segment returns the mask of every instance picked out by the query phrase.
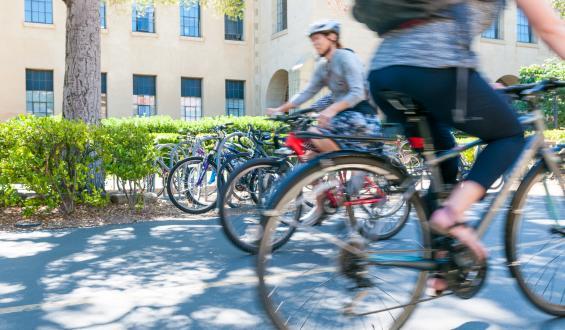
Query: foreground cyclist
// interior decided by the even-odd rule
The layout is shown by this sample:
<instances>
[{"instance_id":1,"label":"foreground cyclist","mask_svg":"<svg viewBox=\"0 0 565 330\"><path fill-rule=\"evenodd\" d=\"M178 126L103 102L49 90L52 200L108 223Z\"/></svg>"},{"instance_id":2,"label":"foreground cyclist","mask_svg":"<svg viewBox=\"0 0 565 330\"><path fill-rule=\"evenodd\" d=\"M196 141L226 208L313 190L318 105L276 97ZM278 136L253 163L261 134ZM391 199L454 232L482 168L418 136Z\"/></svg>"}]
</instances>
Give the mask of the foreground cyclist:
<instances>
[{"instance_id":1,"label":"foreground cyclist","mask_svg":"<svg viewBox=\"0 0 565 330\"><path fill-rule=\"evenodd\" d=\"M431 215L430 226L439 233L451 236L463 243L474 253L477 260L484 260L488 253L472 229L464 225L464 212L485 195L487 190L511 165L519 155L524 145L524 132L513 109L476 71L479 64L476 54L470 49L472 40L492 23L498 12L504 8L504 0L468 0L445 8L444 15L409 21L396 28L380 33L383 41L374 55L369 76L370 90L375 101L391 121L407 124L403 113L392 106L383 96L383 92L394 91L408 95L425 111L432 126L435 148L441 151L455 147L455 141L449 130L453 127L484 140L488 145L480 155L466 179L456 187L444 204ZM518 5L522 8L539 36L561 57L565 57L565 26L546 1L530 0L517 0ZM457 159L443 163L442 172L445 183L455 183L457 172ZM468 88L462 95L457 92L458 68L468 68L466 80ZM457 118L453 111L461 97L466 104L464 118ZM435 280L431 284L438 292L446 288L445 281ZM407 127L406 134L410 136L413 132ZM373 1L376 5L387 1Z\"/></svg>"}]
</instances>

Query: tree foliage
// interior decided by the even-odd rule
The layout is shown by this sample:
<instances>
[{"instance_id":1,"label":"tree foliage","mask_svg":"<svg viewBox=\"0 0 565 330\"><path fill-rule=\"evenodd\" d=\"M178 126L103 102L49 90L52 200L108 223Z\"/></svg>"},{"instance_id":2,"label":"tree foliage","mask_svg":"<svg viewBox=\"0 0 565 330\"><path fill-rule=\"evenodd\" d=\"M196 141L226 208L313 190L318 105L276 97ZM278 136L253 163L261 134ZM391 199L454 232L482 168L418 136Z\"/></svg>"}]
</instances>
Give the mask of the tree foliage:
<instances>
[{"instance_id":1,"label":"tree foliage","mask_svg":"<svg viewBox=\"0 0 565 330\"><path fill-rule=\"evenodd\" d=\"M565 17L565 0L553 0L553 4L554 6L557 10L560 13L561 17Z\"/></svg>"},{"instance_id":2,"label":"tree foliage","mask_svg":"<svg viewBox=\"0 0 565 330\"><path fill-rule=\"evenodd\" d=\"M565 80L565 61L556 58L547 60L542 64L536 64L529 66L520 68L520 79L521 83L531 83L549 79ZM558 126L565 126L565 91L561 90L553 94L546 97L543 103L543 108L546 115L551 121L555 121L554 114L554 107L557 106L558 112Z\"/></svg>"}]
</instances>

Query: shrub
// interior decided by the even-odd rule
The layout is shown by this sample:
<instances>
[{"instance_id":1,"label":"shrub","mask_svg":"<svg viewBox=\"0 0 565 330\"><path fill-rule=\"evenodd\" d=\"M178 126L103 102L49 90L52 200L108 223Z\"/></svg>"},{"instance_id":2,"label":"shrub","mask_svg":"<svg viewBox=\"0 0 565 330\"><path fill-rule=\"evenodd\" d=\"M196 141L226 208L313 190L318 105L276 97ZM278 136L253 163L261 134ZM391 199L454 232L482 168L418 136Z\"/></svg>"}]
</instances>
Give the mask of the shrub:
<instances>
[{"instance_id":1,"label":"shrub","mask_svg":"<svg viewBox=\"0 0 565 330\"><path fill-rule=\"evenodd\" d=\"M90 191L91 195L95 195L94 200L101 198L100 193L88 185L92 180L92 172L89 167L94 161L92 150L88 146L92 145L89 134L89 129L84 123L53 118L42 118L22 116L0 125L0 138L3 150L0 154L0 182L5 187L2 194L6 204L12 204L17 201L14 196L12 184L21 184L28 190L35 192L37 196L24 201L24 213L29 214L33 213L43 206L50 210L60 207L64 213L72 213L77 203L84 202L84 191ZM93 202L93 197L88 199Z\"/></svg>"},{"instance_id":2,"label":"shrub","mask_svg":"<svg viewBox=\"0 0 565 330\"><path fill-rule=\"evenodd\" d=\"M265 117L250 117L252 116L238 117L221 116L215 117L206 117L196 121L191 121L175 120L167 116L155 116L153 117L141 117L119 118L112 118L103 120L103 125L107 127L114 126L119 126L125 124L132 124L138 127L143 127L153 134L158 133L180 134L189 133L193 135L208 134L213 133L213 127L220 124L224 124L230 122L234 124L227 129L228 134L235 131L247 131L248 125L252 125L254 128L266 131L274 131L280 124L266 119Z\"/></svg>"},{"instance_id":3,"label":"shrub","mask_svg":"<svg viewBox=\"0 0 565 330\"><path fill-rule=\"evenodd\" d=\"M146 190L144 179L148 176L155 173L157 169L155 162L157 155L153 137L145 127L138 126L133 122L117 125L107 126L99 128L95 133L96 139L100 146L100 155L102 156L105 172L116 176L119 184L124 192L131 208L143 207L143 194Z\"/></svg>"},{"instance_id":4,"label":"shrub","mask_svg":"<svg viewBox=\"0 0 565 330\"><path fill-rule=\"evenodd\" d=\"M536 64L529 66L520 68L520 79L521 83L532 83L552 78L561 80L565 80L565 62L556 58L546 60L543 64ZM558 127L565 127L565 89L560 89L552 93L545 95L542 100L541 106L548 121L558 125ZM557 118L554 118L554 108L557 108Z\"/></svg>"}]
</instances>

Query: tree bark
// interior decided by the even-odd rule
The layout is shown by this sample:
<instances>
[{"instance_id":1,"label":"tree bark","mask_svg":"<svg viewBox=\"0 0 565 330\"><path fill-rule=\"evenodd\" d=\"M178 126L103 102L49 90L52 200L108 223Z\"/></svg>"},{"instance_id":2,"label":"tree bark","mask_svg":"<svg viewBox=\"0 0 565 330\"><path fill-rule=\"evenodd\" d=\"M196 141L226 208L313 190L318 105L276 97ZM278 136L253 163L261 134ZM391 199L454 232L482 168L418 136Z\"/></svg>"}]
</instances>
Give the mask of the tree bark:
<instances>
[{"instance_id":1,"label":"tree bark","mask_svg":"<svg viewBox=\"0 0 565 330\"><path fill-rule=\"evenodd\" d=\"M98 125L100 121L101 93L101 73L100 62L101 54L99 0L63 0L67 7L66 32L66 46L65 73L63 95L63 117L67 119L84 121L88 124Z\"/></svg>"},{"instance_id":2,"label":"tree bark","mask_svg":"<svg viewBox=\"0 0 565 330\"><path fill-rule=\"evenodd\" d=\"M62 0L66 5L67 9L66 28L65 73L63 92L63 118L71 120L79 120L91 125L100 125L101 91L101 49L99 0ZM90 184L85 189L91 193L95 188L100 191L105 191L105 176L101 161L98 160L89 165L91 172Z\"/></svg>"}]
</instances>

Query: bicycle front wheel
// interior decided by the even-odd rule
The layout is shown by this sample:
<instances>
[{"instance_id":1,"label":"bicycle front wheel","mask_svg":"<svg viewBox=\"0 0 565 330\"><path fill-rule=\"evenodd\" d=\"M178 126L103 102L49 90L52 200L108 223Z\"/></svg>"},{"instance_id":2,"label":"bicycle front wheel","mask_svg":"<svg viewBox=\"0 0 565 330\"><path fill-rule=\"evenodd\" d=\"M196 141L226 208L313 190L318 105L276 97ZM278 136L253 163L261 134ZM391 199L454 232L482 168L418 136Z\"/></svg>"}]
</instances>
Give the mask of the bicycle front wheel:
<instances>
[{"instance_id":1,"label":"bicycle front wheel","mask_svg":"<svg viewBox=\"0 0 565 330\"><path fill-rule=\"evenodd\" d=\"M557 177L550 173L544 162L539 162L529 172L519 187L512 202L506 225L506 250L509 267L513 275L516 279L522 291L531 303L544 312L561 317L565 316L565 201L564 192L560 186ZM565 171L561 163L561 178Z\"/></svg>"},{"instance_id":2,"label":"bicycle front wheel","mask_svg":"<svg viewBox=\"0 0 565 330\"><path fill-rule=\"evenodd\" d=\"M235 170L230 176L222 189L218 202L220 221L223 230L229 240L238 248L249 253L256 253L262 232L261 219L261 214L265 200L275 184L289 168L284 160L268 158L252 159ZM274 243L276 248L284 244L290 237L294 231L294 227L288 225Z\"/></svg>"},{"instance_id":3,"label":"bicycle front wheel","mask_svg":"<svg viewBox=\"0 0 565 330\"><path fill-rule=\"evenodd\" d=\"M258 264L259 290L262 303L274 325L279 329L345 328L350 329L398 329L405 323L419 301L425 286L427 272L405 268L375 266L378 258L398 258L402 260L430 258L430 237L425 222L425 215L420 199L416 193L408 202L414 210L402 230L393 238L382 241L364 240L355 229L355 222L351 217L355 212L362 216L364 212L344 208L324 220L323 225L314 227L301 225L296 221L295 208L303 194L303 187L314 186L313 191L337 196L337 188L330 184L333 178L349 178L362 172L367 177L381 177L401 185L407 178L404 172L387 162L367 155L359 156L339 152L320 157L296 168L281 181L266 207L264 220L265 227L258 254ZM283 247L274 252L272 242L281 224L296 224L298 230Z\"/></svg>"},{"instance_id":4,"label":"bicycle front wheel","mask_svg":"<svg viewBox=\"0 0 565 330\"><path fill-rule=\"evenodd\" d=\"M208 212L215 207L217 198L217 189L219 178L217 175L216 165L207 159L200 157L190 157L177 163L170 172L167 179L167 194L172 203L178 208L184 212L194 214L200 214Z\"/></svg>"}]
</instances>

